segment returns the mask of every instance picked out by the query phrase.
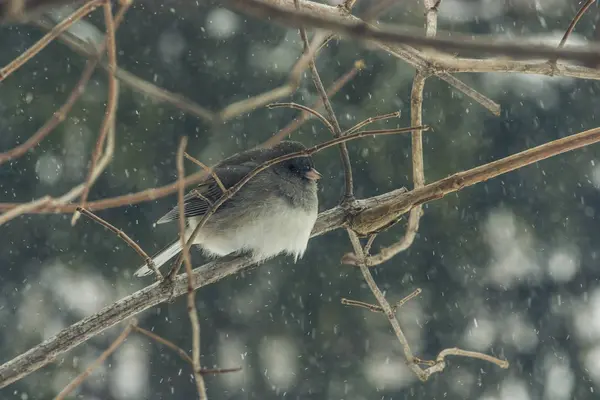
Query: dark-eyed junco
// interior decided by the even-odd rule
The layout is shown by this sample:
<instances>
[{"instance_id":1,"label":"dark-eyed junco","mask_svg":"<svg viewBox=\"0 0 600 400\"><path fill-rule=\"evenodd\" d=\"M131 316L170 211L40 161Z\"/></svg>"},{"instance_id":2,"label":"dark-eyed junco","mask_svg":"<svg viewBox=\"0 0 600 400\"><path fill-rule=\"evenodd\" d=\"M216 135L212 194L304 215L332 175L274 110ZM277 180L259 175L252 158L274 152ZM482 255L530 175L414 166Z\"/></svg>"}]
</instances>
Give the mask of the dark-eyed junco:
<instances>
[{"instance_id":1,"label":"dark-eyed junco","mask_svg":"<svg viewBox=\"0 0 600 400\"><path fill-rule=\"evenodd\" d=\"M223 256L234 253L251 253L255 261L262 261L283 253L293 255L296 260L303 256L313 227L317 219L318 203L316 181L322 176L315 170L311 157L298 157L278 163L259 173L244 185L236 194L221 205L200 230L194 241L208 256ZM300 142L283 141L269 149L258 148L235 154L216 165L213 170L226 188L232 187L258 166L271 159L306 149ZM186 240L214 202L221 198L222 192L214 177L209 177L184 197L185 215L187 224ZM153 258L156 267L160 267L181 251L181 243L179 239ZM159 220L158 225L179 219L179 208L176 206ZM144 276L153 272L145 264L135 272L135 276Z\"/></svg>"}]
</instances>

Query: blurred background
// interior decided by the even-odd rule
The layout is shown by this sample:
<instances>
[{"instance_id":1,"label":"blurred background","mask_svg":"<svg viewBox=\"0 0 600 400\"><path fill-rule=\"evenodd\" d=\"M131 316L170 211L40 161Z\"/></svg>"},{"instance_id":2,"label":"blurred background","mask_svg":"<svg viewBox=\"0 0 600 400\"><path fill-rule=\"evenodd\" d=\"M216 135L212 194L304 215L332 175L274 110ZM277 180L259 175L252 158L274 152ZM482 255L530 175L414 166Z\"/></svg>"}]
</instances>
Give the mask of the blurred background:
<instances>
[{"instance_id":1,"label":"blurred background","mask_svg":"<svg viewBox=\"0 0 600 400\"><path fill-rule=\"evenodd\" d=\"M441 349L454 346L492 354L511 361L507 371L479 360L451 358L445 371L421 384L406 367L400 346L384 316L339 304L342 297L375 303L358 270L338 261L352 246L341 230L313 239L302 261L280 257L251 272L229 278L199 290L196 295L202 333L202 366L209 368L243 367L242 372L206 377L209 399L413 399L548 400L597 399L600 388L600 230L595 215L600 209L600 148L596 145L547 160L426 204L418 236L410 249L372 270L391 304L420 287L424 292L397 313L417 357L432 360ZM142 78L214 110L281 85L303 49L297 32L228 10L215 2L166 1L134 3L117 34L119 65ZM71 228L71 215L29 215L0 226L0 361L5 362L68 326L152 282L131 276L142 260L115 235L84 218ZM514 74L458 74L460 78L503 106L499 118L434 77L425 86L424 122L433 128L424 137L425 177L429 182L598 125L599 85L596 81ZM176 179L175 156L180 136L189 135L188 152L207 164L265 141L297 116L297 111L261 108L216 127L121 85L114 160L92 189L90 199L106 198L169 183ZM104 110L107 91L106 74L98 69L70 116L39 146L21 158L0 166L0 202L29 201L45 194L60 195L84 180ZM361 59L367 66L331 100L343 129L369 117L401 110L402 118L371 126L375 129L408 126L413 68L387 54L349 41L333 41L320 53L317 64L326 88ZM78 80L86 60L56 41L0 84L0 151L6 151L30 137L62 104ZM189 366L173 352L135 333L78 390L79 399L188 399L197 397ZM442 0L438 28L443 31L541 39L557 44L581 3L568 0ZM412 184L409 135L360 139L349 144L358 197L369 197ZM86 342L49 365L0 391L2 399L50 399L106 349L125 326L119 325ZM174 195L151 202L101 211L99 215L126 232L149 253L155 253L177 236L177 224L153 225L177 201ZM139 324L190 351L191 329L183 297L139 314ZM337 149L329 149L315 156L316 167L324 174L319 192L321 212L336 205L343 191L343 175ZM42 37L43 31L31 25L0 27L0 65L5 65ZM380 21L421 28L424 22L422 1L397 1ZM102 39L103 13L99 10L73 28L72 33L93 43ZM569 42L593 41L599 10L594 4L580 22ZM309 146L329 138L329 133L312 120L291 136ZM318 99L308 74L292 100L309 106ZM401 238L406 219L375 240L374 251ZM380 1L357 0L355 15L365 14ZM204 264L201 253L193 252L194 266ZM57 19L73 10L64 8L51 13ZM197 168L186 163L187 172Z\"/></svg>"}]
</instances>

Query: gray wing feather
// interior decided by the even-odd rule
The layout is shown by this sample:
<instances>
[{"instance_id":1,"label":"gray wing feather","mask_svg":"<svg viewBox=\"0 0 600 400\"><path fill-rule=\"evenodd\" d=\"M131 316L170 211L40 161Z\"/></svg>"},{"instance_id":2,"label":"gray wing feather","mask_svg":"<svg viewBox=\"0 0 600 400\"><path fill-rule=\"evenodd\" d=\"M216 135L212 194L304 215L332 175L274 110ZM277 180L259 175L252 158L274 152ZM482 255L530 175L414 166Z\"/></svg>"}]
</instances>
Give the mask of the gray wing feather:
<instances>
[{"instance_id":1,"label":"gray wing feather","mask_svg":"<svg viewBox=\"0 0 600 400\"><path fill-rule=\"evenodd\" d=\"M212 176L211 176L184 196L184 215L186 218L200 216L204 215L210 208L222 195L222 190ZM257 164L248 161L245 165L238 166L220 165L213 170L227 189L228 189L236 184L255 168ZM179 207L177 205L157 221L157 225L173 221L179 219ZM219 208L223 208L227 206L226 202Z\"/></svg>"},{"instance_id":2,"label":"gray wing feather","mask_svg":"<svg viewBox=\"0 0 600 400\"><path fill-rule=\"evenodd\" d=\"M299 151L305 148L301 143L290 141L282 141L274 147L270 149L256 148L235 154L227 158L217 165L214 170L217 175L227 189L233 186L260 164L270 159L292 152ZM184 216L189 217L202 216L209 210L213 203L217 201L221 196L222 192L219 186L213 178L209 177L184 197ZM179 207L176 206L156 222L159 224L168 222L179 219ZM226 207L230 199L221 206L221 208Z\"/></svg>"}]
</instances>

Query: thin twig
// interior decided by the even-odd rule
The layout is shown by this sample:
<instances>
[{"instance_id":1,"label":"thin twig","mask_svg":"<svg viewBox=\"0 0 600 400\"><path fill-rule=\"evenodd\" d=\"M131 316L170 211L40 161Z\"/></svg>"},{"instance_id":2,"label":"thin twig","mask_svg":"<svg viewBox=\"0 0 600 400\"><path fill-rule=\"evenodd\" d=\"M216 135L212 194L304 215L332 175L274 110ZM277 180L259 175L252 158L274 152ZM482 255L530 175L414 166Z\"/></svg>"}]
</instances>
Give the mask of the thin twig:
<instances>
[{"instance_id":1,"label":"thin twig","mask_svg":"<svg viewBox=\"0 0 600 400\"><path fill-rule=\"evenodd\" d=\"M186 362L193 368L193 360L187 354L183 349L176 345L172 342L152 332L142 328L136 325L133 329L137 332L142 334L159 343L173 350ZM231 368L207 369L200 369L200 375L208 375L228 373L241 371L243 369L240 367L235 367Z\"/></svg>"},{"instance_id":2,"label":"thin twig","mask_svg":"<svg viewBox=\"0 0 600 400\"><path fill-rule=\"evenodd\" d=\"M341 303L345 305L354 306L365 308L373 312L383 313L383 307L368 303L360 301L342 298ZM391 308L394 313L406 303L414 298L419 295L422 291L419 287L411 293L403 298L399 301Z\"/></svg>"},{"instance_id":3,"label":"thin twig","mask_svg":"<svg viewBox=\"0 0 600 400\"><path fill-rule=\"evenodd\" d=\"M67 385L55 398L55 400L62 400L82 383L88 376L92 374L93 370L103 363L126 339L132 331L137 322L136 320L132 320L123 331L103 353L83 372Z\"/></svg>"},{"instance_id":4,"label":"thin twig","mask_svg":"<svg viewBox=\"0 0 600 400\"><path fill-rule=\"evenodd\" d=\"M327 119L315 110L303 105L296 103L274 103L266 106L271 109L276 108L284 108L282 107L297 109L306 113L311 114L319 119L332 134L335 135L335 129Z\"/></svg>"},{"instance_id":5,"label":"thin twig","mask_svg":"<svg viewBox=\"0 0 600 400\"><path fill-rule=\"evenodd\" d=\"M115 129L114 120L108 131L105 149L92 174L91 180L95 181L105 169L112 159L114 153L115 143ZM83 193L86 185L83 183L73 188L63 195L53 201L53 204L65 204L71 202ZM107 46L108 42L108 38L105 39L100 47L99 53L87 62L83 75L92 74L97 64L102 57L103 53ZM121 6L114 20L115 29L119 26L124 18L126 12L131 5L130 1L125 0L120 2ZM74 100L82 93L78 92ZM83 84L79 87L83 88Z\"/></svg>"},{"instance_id":6,"label":"thin twig","mask_svg":"<svg viewBox=\"0 0 600 400\"><path fill-rule=\"evenodd\" d=\"M333 129L333 133L334 137L338 137L342 136L342 131L317 69L314 56L310 61L309 65L314 85L321 99ZM344 171L345 183L345 188L343 200L344 204L354 200L352 167L346 143L341 142L339 146L342 163ZM310 45L306 31L303 26L300 26L300 34L305 48L305 52L310 53ZM300 4L299 0L294 0L296 9L300 12Z\"/></svg>"},{"instance_id":7,"label":"thin twig","mask_svg":"<svg viewBox=\"0 0 600 400\"><path fill-rule=\"evenodd\" d=\"M204 368L199 371L201 375L216 375L230 373L234 372L238 372L242 370L242 367L234 367L230 368L218 368L208 369Z\"/></svg>"},{"instance_id":8,"label":"thin twig","mask_svg":"<svg viewBox=\"0 0 600 400\"><path fill-rule=\"evenodd\" d=\"M266 148L271 147L290 135L307 121L311 118L312 114L308 112L303 112L299 117L288 124L276 134L263 143L261 146ZM363 59L355 62L354 66L346 73L332 84L332 86L326 91L329 98L333 97L346 83L355 77L357 73L365 67ZM323 105L322 99L320 96L311 109L316 110Z\"/></svg>"},{"instance_id":9,"label":"thin twig","mask_svg":"<svg viewBox=\"0 0 600 400\"><path fill-rule=\"evenodd\" d=\"M596 0L587 0L581 7L571 21L558 46L559 49L564 47L569 37L572 33L574 31L575 27L579 21L583 16L588 9ZM553 69L556 69L558 59L557 57L553 57L549 59L549 63Z\"/></svg>"},{"instance_id":10,"label":"thin twig","mask_svg":"<svg viewBox=\"0 0 600 400\"><path fill-rule=\"evenodd\" d=\"M370 251L373 244L377 236L377 233L374 233L370 235L364 248L364 253L367 257L370 253Z\"/></svg>"},{"instance_id":11,"label":"thin twig","mask_svg":"<svg viewBox=\"0 0 600 400\"><path fill-rule=\"evenodd\" d=\"M193 368L193 360L189 357L185 351L170 341L152 332L138 326L136 326L133 330L144 335L159 343L164 345L169 348L173 350L185 361Z\"/></svg>"},{"instance_id":12,"label":"thin twig","mask_svg":"<svg viewBox=\"0 0 600 400\"><path fill-rule=\"evenodd\" d=\"M445 357L450 356L458 356L478 359L486 361L495 364L501 368L506 369L509 367L509 362L506 360L502 360L482 353L464 350L457 348L449 348L440 352L436 360L438 363L444 361Z\"/></svg>"},{"instance_id":13,"label":"thin twig","mask_svg":"<svg viewBox=\"0 0 600 400\"><path fill-rule=\"evenodd\" d=\"M398 309L402 307L405 303L411 300L420 294L421 294L422 290L418 288L413 291L413 292L406 296L395 304L393 307L394 312Z\"/></svg>"},{"instance_id":14,"label":"thin twig","mask_svg":"<svg viewBox=\"0 0 600 400\"><path fill-rule=\"evenodd\" d=\"M453 87L474 100L492 113L493 115L498 116L501 114L501 106L497 103L477 91L469 86L465 83L454 76L450 74L446 73L436 73L435 76L449 84Z\"/></svg>"},{"instance_id":15,"label":"thin twig","mask_svg":"<svg viewBox=\"0 0 600 400\"><path fill-rule=\"evenodd\" d=\"M103 226L113 232L138 254L143 260L145 264L149 266L157 275L158 277L162 278L161 274L156 267L151 257L134 241L123 231L117 228L113 225L90 211L86 209L81 207L77 207L77 211L83 214L89 218L93 221Z\"/></svg>"},{"instance_id":16,"label":"thin twig","mask_svg":"<svg viewBox=\"0 0 600 400\"><path fill-rule=\"evenodd\" d=\"M214 170L207 166L203 163L190 155L187 152L183 154L186 158L199 166L209 174L211 175L218 185L222 192L224 192L227 190L221 180L218 176L214 171Z\"/></svg>"},{"instance_id":17,"label":"thin twig","mask_svg":"<svg viewBox=\"0 0 600 400\"><path fill-rule=\"evenodd\" d=\"M424 380L427 380L432 374L442 372L446 366L445 357L449 355L460 356L471 358L478 359L492 363L504 369L509 368L509 362L506 360L502 360L492 356L477 352L464 350L457 348L449 348L441 351L435 361L422 360L415 357L412 361L418 364L423 364L430 367L424 370Z\"/></svg>"},{"instance_id":18,"label":"thin twig","mask_svg":"<svg viewBox=\"0 0 600 400\"><path fill-rule=\"evenodd\" d=\"M32 46L4 67L0 69L0 83L42 50L59 35L70 27L75 22L89 14L104 2L104 0L92 0L81 7L74 12L57 25L47 34Z\"/></svg>"},{"instance_id":19,"label":"thin twig","mask_svg":"<svg viewBox=\"0 0 600 400\"><path fill-rule=\"evenodd\" d=\"M392 118L400 118L401 112L397 111L395 112L368 118L360 122L344 132L343 131L343 135L351 134L361 129L365 126L373 123L377 121L386 120Z\"/></svg>"},{"instance_id":20,"label":"thin twig","mask_svg":"<svg viewBox=\"0 0 600 400\"><path fill-rule=\"evenodd\" d=\"M348 298L341 298L341 303L345 305L359 307L364 308L372 312L380 313L384 310L379 306L364 302L356 300L346 299Z\"/></svg>"},{"instance_id":21,"label":"thin twig","mask_svg":"<svg viewBox=\"0 0 600 400\"><path fill-rule=\"evenodd\" d=\"M178 187L178 180L169 184L158 187L154 187L140 191L119 196L88 202L86 208L90 210L95 211L123 206L153 200L167 196L176 192ZM41 213L74 213L79 204L65 204L62 196L59 198L52 198L50 202L44 207L37 212ZM188 176L185 180L186 186L196 184L204 180L209 175L204 171L199 171ZM7 211L27 203L0 203L0 211ZM79 185L68 193L75 191L75 195L78 189L83 190L83 185Z\"/></svg>"},{"instance_id":22,"label":"thin twig","mask_svg":"<svg viewBox=\"0 0 600 400\"><path fill-rule=\"evenodd\" d=\"M200 327L195 302L195 293L192 282L192 268L189 251L189 247L186 247L186 240L185 236L186 226L185 214L184 193L185 186L184 183L185 174L184 167L184 155L187 142L187 137L183 136L181 139L177 154L177 167L179 183L178 192L179 222L179 231L182 250L182 254L188 279L187 308L192 328L192 363L195 381L198 394L200 400L207 400L205 383L200 371L201 367L200 362Z\"/></svg>"},{"instance_id":23,"label":"thin twig","mask_svg":"<svg viewBox=\"0 0 600 400\"><path fill-rule=\"evenodd\" d=\"M563 48L569 36L570 36L578 22L589 8L597 0L587 0L581 7L571 21L569 25L558 46L558 48Z\"/></svg>"},{"instance_id":24,"label":"thin twig","mask_svg":"<svg viewBox=\"0 0 600 400\"><path fill-rule=\"evenodd\" d=\"M52 200L50 196L45 196L41 198L27 203L20 204L17 206L8 210L0 215L0 226L15 218L21 215L30 213L48 204Z\"/></svg>"},{"instance_id":25,"label":"thin twig","mask_svg":"<svg viewBox=\"0 0 600 400\"><path fill-rule=\"evenodd\" d=\"M118 97L119 93L118 82L114 75L109 75L108 86L108 99L105 114L101 126L100 131L92 157L86 181L79 205L84 208L90 190L95 181L94 176L100 174L96 172L98 162L108 134L111 129L114 131L115 127ZM116 69L117 62L115 32L115 28L111 2L106 0L103 7L106 30L106 34L107 52L109 65L112 70ZM79 217L79 213L75 212L70 223L74 225Z\"/></svg>"}]
</instances>

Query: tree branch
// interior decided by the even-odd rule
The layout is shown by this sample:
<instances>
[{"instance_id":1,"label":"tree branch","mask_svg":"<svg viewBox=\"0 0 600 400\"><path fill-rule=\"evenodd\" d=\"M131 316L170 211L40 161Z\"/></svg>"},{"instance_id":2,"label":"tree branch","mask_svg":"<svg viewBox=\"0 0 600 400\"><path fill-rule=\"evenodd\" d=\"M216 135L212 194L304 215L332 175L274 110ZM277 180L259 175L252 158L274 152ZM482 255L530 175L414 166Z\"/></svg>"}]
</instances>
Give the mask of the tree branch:
<instances>
[{"instance_id":1,"label":"tree branch","mask_svg":"<svg viewBox=\"0 0 600 400\"><path fill-rule=\"evenodd\" d=\"M320 4L308 1L302 1L302 10L295 10L291 0L226 0L232 7L251 15L294 27L299 28L303 25L330 31L364 41L369 41L373 40L390 44L405 44L435 49L447 53L466 51L476 51L486 54L504 55L504 56L548 59L554 57L562 59L587 63L598 63L600 59L600 45L590 45L583 48L557 48L552 46L521 43L515 40L493 40L482 38L477 38L470 35L453 34L452 38L439 38L425 37L417 33L406 30L401 30L385 24L380 24L376 27L372 26L357 18L352 22L347 19L333 18L325 12L319 12L324 6ZM337 9L338 15L345 11ZM310 8L305 8L308 3Z\"/></svg>"}]
</instances>

